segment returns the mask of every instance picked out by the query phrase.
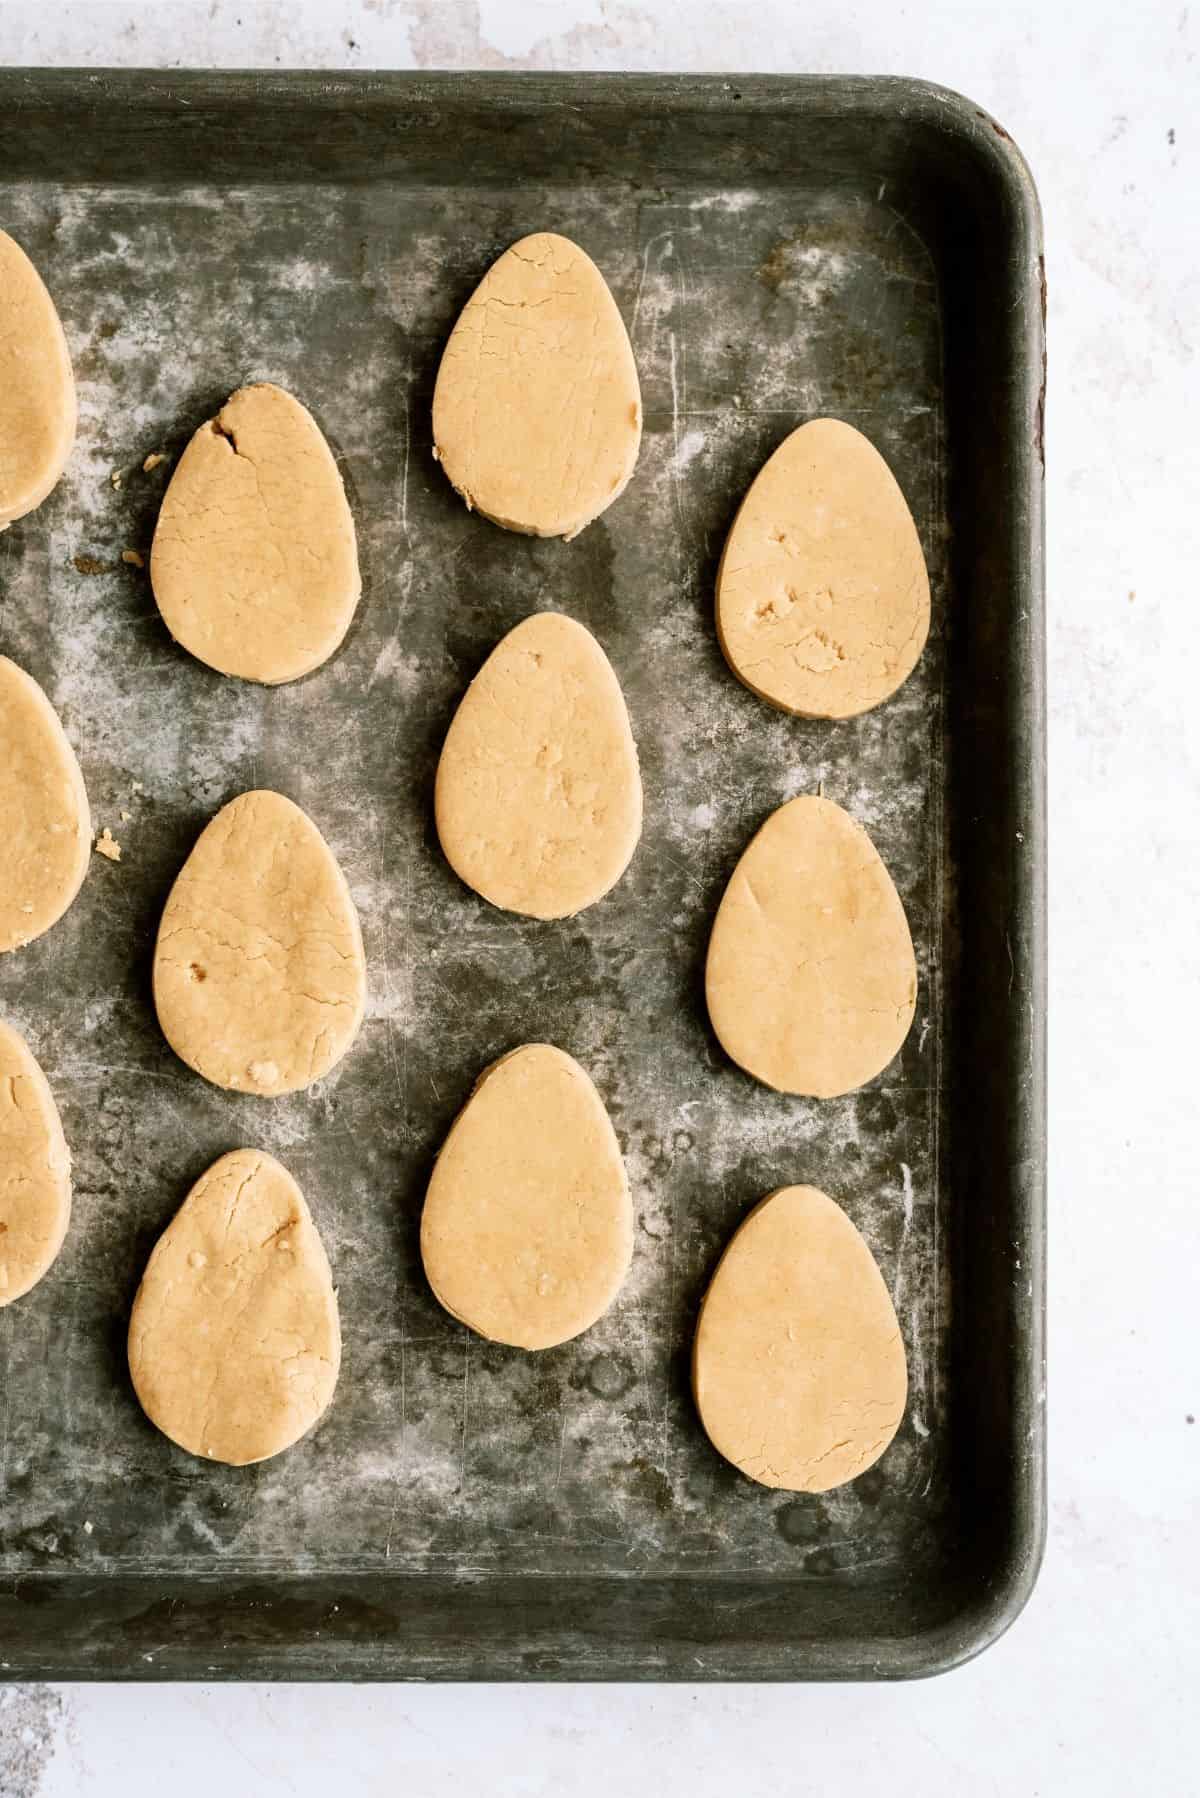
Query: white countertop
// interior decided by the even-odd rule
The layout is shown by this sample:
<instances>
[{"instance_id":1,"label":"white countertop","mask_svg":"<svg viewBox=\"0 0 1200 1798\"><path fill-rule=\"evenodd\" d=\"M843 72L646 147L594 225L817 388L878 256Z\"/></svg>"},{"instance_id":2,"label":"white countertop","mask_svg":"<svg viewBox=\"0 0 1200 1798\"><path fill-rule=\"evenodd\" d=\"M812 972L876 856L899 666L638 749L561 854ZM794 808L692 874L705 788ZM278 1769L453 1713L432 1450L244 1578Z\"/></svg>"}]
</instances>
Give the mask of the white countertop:
<instances>
[{"instance_id":1,"label":"white countertop","mask_svg":"<svg viewBox=\"0 0 1200 1798\"><path fill-rule=\"evenodd\" d=\"M1047 1562L1030 1606L1008 1635L973 1665L930 1683L900 1687L153 1687L0 1688L0 1798L209 1798L210 1794L375 1794L594 1795L622 1789L705 1798L735 1790L856 1794L1174 1795L1196 1792L1194 1709L1200 1661L1198 1225L1192 1004L1200 1010L1200 707L1188 697L1200 666L1200 9L1175 0L1130 4L935 3L669 4L667 0L347 0L123 0L7 0L0 8L0 63L55 65L799 70L917 74L964 91L1003 120L1031 161L1046 215L1051 370L1047 433L1051 799L1051 1498Z\"/></svg>"}]
</instances>

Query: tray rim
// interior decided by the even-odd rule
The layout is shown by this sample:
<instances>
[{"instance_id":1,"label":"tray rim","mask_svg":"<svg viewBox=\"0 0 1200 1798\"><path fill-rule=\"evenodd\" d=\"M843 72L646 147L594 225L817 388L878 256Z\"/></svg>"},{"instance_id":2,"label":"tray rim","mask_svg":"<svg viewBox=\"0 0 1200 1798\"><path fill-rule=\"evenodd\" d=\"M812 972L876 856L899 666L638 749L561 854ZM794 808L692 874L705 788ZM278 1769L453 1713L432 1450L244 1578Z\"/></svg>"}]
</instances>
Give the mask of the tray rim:
<instances>
[{"instance_id":1,"label":"tray rim","mask_svg":"<svg viewBox=\"0 0 1200 1798\"><path fill-rule=\"evenodd\" d=\"M1026 1076L1015 1099L1014 1198L1033 1263L1022 1321L1029 1376L1016 1395L1029 1446L1014 1489L1017 1526L1011 1552L976 1600L938 1628L900 1637L847 1639L822 1656L810 1639L792 1641L798 1666L765 1665L742 1643L720 1642L715 1666L676 1651L646 1655L647 1643L602 1641L603 1670L561 1640L546 1656L487 1644L465 1651L449 1670L414 1672L410 1643L377 1641L368 1661L361 1639L341 1639L330 1615L331 1593L345 1593L352 1609L380 1596L381 1576L293 1575L278 1583L315 1605L327 1627L313 1631L291 1667L286 1656L298 1646L282 1619L257 1642L229 1643L214 1635L164 1644L162 1603L172 1619L194 1590L227 1593L231 1615L243 1604L268 1614L273 1603L260 1576L201 1575L177 1581L186 1596L163 1597L168 1584L161 1574L105 1579L86 1573L33 1572L0 1583L0 1680L339 1679L772 1681L927 1677L966 1663L1002 1636L1026 1607L1040 1572L1046 1537L1045 1267L1046 1206L1046 762L1044 540L1045 273L1041 208L1029 166L1011 135L989 112L950 88L905 76L451 71L184 70L0 68L0 101L57 103L99 97L125 106L219 104L263 96L305 104L354 101L413 106L471 94L498 107L513 103L578 110L638 102L670 112L779 110L789 105L867 117L890 111L900 122L964 136L1008 209L1027 279L1016 282L1011 328L1025 348L1012 405L1033 427L1011 444L1024 511L1015 522L1028 630L1016 771L1027 806L1026 926L1011 950L1032 1007L1021 1048ZM80 1613L98 1593L119 1591L136 1603L143 1586L161 1601L117 1627L118 1648L89 1633ZM28 1604L56 1609L64 1631L52 1651L11 1639L12 1624ZM394 1586L438 1585L443 1575L394 1575ZM658 1591L691 1582L673 1574L648 1580ZM612 1575L589 1583L615 1590L629 1583ZM542 1587L574 1584L576 1576L554 1575Z\"/></svg>"}]
</instances>

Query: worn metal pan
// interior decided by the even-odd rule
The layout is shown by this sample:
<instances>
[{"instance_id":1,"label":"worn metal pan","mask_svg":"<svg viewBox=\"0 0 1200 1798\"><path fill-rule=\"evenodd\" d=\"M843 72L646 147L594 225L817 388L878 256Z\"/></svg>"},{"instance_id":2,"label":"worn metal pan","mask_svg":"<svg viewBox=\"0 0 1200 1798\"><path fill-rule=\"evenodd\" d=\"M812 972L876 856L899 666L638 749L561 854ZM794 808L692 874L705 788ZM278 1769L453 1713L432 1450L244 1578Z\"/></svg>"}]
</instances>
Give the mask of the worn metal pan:
<instances>
[{"instance_id":1,"label":"worn metal pan","mask_svg":"<svg viewBox=\"0 0 1200 1798\"><path fill-rule=\"evenodd\" d=\"M77 744L97 815L125 844L120 866L98 862L65 922L0 968L0 1009L28 1034L60 1098L76 1164L76 1220L60 1262L33 1295L1 1312L0 1673L7 1677L853 1678L929 1674L975 1653L1005 1628L1031 1589L1042 1548L1045 918L1042 488L1043 286L1039 209L1026 166L1002 127L965 99L918 82L868 79L8 72L0 76L0 221L27 246L59 301L80 379L80 445L53 499L0 538L0 646L46 685ZM153 1432L130 1393L122 1348L129 1305L150 1245L205 1164L246 1141L278 1153L305 1189L337 1271L346 1341L339 1396L321 1428L282 1458L244 1471L198 1464ZM282 787L315 817L346 869L363 918L373 998L359 1046L318 1090L268 1104L209 1088L170 1056L149 1005L148 962L161 903L201 823L221 801L254 784ZM887 1458L852 1485L817 1499L752 1486L714 1456L687 1394L687 1349L701 1290L730 1231L768 1189L799 1179L838 1196L869 1239L897 1301L913 1376L909 1415ZM435 1304L421 1279L415 1229L432 1155L479 1069L517 1041L555 1040L590 1067L616 1120L634 1183L639 1246L621 1301L588 1336L533 1358L473 1340ZM797 422L829 412L861 425L888 455L917 518L933 579L934 631L920 667L894 700L859 720L820 725L772 712L728 675L712 627L715 562L740 495L765 456ZM821 783L871 829L909 908L922 975L918 1022L898 1063L858 1095L824 1104L779 1098L739 1074L708 1032L699 975L713 910L742 845L772 806ZM627 880L579 920L546 925L495 914L453 879L431 834L431 770L455 701L497 637L536 604L569 610L600 636L626 688L646 780L646 834ZM642 463L622 500L571 545L515 538L466 513L431 458L429 403L441 343L490 259L523 232L550 225L582 242L607 275L631 330L647 407ZM313 409L338 453L358 520L366 596L335 661L298 685L270 691L220 679L172 645L127 549L146 550L170 456L233 388L253 376L281 381Z\"/></svg>"}]
</instances>

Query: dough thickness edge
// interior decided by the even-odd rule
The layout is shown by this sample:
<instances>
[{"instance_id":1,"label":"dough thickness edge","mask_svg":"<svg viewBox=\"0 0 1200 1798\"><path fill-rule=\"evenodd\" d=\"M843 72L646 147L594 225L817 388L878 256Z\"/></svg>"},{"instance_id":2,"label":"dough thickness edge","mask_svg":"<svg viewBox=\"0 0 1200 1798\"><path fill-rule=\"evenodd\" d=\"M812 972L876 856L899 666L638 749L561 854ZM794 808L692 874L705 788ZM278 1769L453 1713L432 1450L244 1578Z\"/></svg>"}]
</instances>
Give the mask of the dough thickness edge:
<instances>
[{"instance_id":1,"label":"dough thickness edge","mask_svg":"<svg viewBox=\"0 0 1200 1798\"><path fill-rule=\"evenodd\" d=\"M627 474L595 510L565 531L542 530L535 526L506 518L481 506L467 488L458 484L445 470L440 453L435 446L435 459L441 464L450 484L470 511L512 534L520 534L543 540L558 540L568 544L606 512L623 495L633 477L640 454L642 431L642 409L639 402L637 432L632 462Z\"/></svg>"}]
</instances>

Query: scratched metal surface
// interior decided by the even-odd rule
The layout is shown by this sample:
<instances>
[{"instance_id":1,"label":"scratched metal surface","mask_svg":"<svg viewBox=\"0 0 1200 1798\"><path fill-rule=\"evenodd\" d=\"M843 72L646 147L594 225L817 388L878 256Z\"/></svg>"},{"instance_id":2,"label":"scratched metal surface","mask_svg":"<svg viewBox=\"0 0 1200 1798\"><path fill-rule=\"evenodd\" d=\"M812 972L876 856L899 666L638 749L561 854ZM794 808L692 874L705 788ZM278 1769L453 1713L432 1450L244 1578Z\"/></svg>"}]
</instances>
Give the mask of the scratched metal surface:
<instances>
[{"instance_id":1,"label":"scratched metal surface","mask_svg":"<svg viewBox=\"0 0 1200 1798\"><path fill-rule=\"evenodd\" d=\"M417 190L387 182L356 188L7 188L4 220L44 271L62 311L80 383L81 437L63 485L41 511L0 537L0 647L44 682L79 752L96 816L124 845L119 866L96 859L78 903L52 934L0 964L0 1010L28 1036L58 1095L75 1161L75 1219L60 1260L35 1293L0 1314L0 1566L7 1576L56 1569L250 1573L258 1569L773 1570L801 1577L896 1577L930 1548L947 1495L945 1407L949 1289L938 1165L944 810L941 788L946 509L939 305L926 250L875 189L850 181L754 190ZM206 1164L238 1143L270 1148L303 1184L340 1288L345 1354L337 1398L319 1430L280 1459L244 1471L199 1464L158 1436L136 1407L123 1358L127 1311L151 1245ZM880 1465L837 1494L801 1498L754 1487L717 1458L698 1427L687 1389L687 1355L698 1299L723 1243L760 1195L791 1180L819 1183L842 1202L870 1241L898 1305L913 1383L903 1429ZM268 1103L218 1092L176 1062L157 1031L148 989L154 929L169 886L201 825L220 804L252 785L275 785L308 809L340 857L362 916L372 996L360 1041L332 1076L308 1093ZM577 1342L535 1357L474 1340L435 1304L420 1274L416 1225L432 1155L482 1065L527 1039L555 1040L589 1067L610 1107L628 1161L638 1225L633 1271L609 1316ZM933 576L934 633L918 670L896 699L865 719L834 725L788 720L744 691L722 664L710 618L715 562L740 494L765 457L797 422L829 411L863 427L889 458L913 507ZM912 924L922 978L916 1024L899 1062L861 1093L835 1102L791 1101L756 1086L724 1060L704 1019L700 968L713 910L741 848L773 806L820 783L868 826L897 882ZM339 456L358 524L365 593L355 627L334 662L300 684L269 692L219 678L173 647L126 547L146 553L169 466L142 473L148 452L174 453L232 389L252 377L281 382L311 406ZM524 231L549 225L579 239L608 276L634 341L647 414L641 462L625 497L571 546L510 536L465 511L431 459L428 417L438 353L459 308L493 256ZM540 605L580 617L607 647L629 701L646 783L645 836L626 880L579 920L547 925L500 915L457 883L439 854L431 823L431 780L440 741L464 687L498 636Z\"/></svg>"}]
</instances>

